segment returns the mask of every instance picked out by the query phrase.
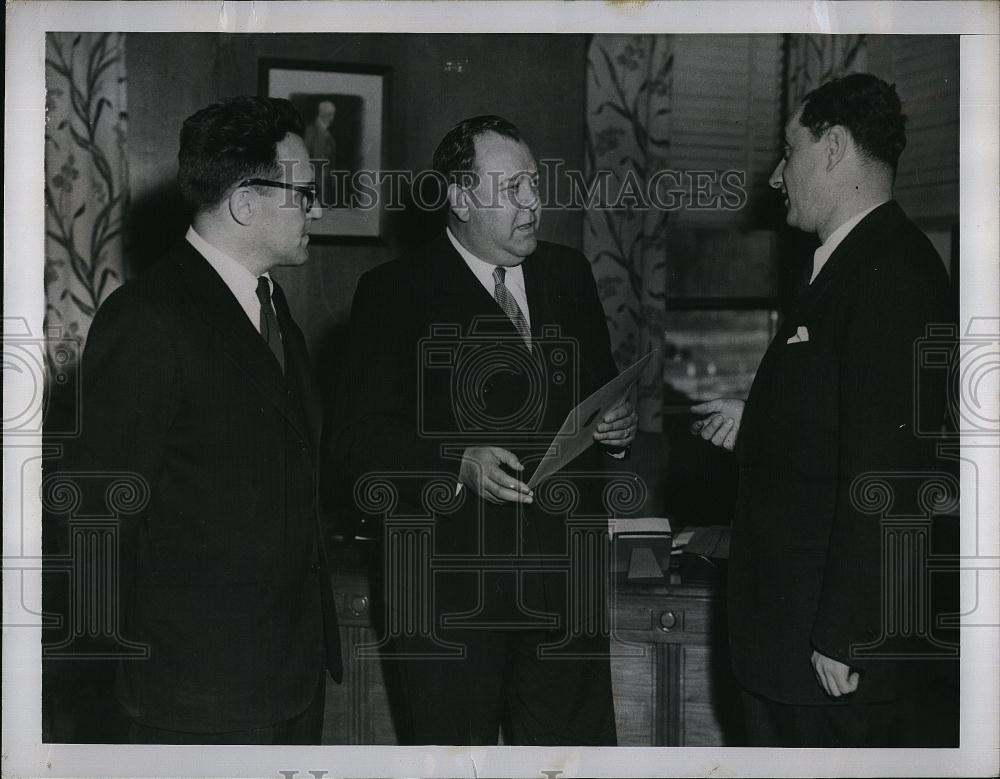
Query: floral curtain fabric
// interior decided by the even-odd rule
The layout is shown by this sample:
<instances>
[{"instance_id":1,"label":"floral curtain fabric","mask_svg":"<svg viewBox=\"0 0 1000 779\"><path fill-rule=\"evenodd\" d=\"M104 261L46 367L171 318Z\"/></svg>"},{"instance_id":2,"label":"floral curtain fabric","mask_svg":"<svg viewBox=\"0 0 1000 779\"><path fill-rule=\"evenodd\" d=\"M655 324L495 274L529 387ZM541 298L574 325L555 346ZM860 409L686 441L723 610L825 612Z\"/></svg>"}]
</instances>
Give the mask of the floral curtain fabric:
<instances>
[{"instance_id":1,"label":"floral curtain fabric","mask_svg":"<svg viewBox=\"0 0 1000 779\"><path fill-rule=\"evenodd\" d=\"M46 239L45 246L46 331L49 337L49 376L63 376L75 367L64 362L78 358L79 351L66 352L65 339L79 339L81 345L98 306L124 280L123 221L129 200L126 142L127 121L124 35L119 33L50 33L46 41L46 121L45 156Z\"/></svg>"},{"instance_id":2,"label":"floral curtain fabric","mask_svg":"<svg viewBox=\"0 0 1000 779\"><path fill-rule=\"evenodd\" d=\"M614 356L621 369L663 343L664 297L667 256L667 210L641 207L641 198L628 193L646 191L651 176L670 164L670 118L673 89L672 36L652 35L594 35L587 55L587 183L599 194L606 178L607 198L589 202L585 215L584 252L591 260L600 295L608 320ZM655 432L662 430L662 360L653 359L640 380L636 404L640 430Z\"/></svg>"}]
</instances>

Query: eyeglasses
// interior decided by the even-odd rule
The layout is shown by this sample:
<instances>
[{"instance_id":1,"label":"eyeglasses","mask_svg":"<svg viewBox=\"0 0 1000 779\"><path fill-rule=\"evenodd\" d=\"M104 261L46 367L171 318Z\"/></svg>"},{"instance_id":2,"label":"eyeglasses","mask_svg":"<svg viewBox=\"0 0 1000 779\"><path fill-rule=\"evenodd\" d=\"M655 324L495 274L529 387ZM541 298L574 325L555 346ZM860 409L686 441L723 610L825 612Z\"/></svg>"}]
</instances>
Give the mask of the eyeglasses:
<instances>
[{"instance_id":1,"label":"eyeglasses","mask_svg":"<svg viewBox=\"0 0 1000 779\"><path fill-rule=\"evenodd\" d=\"M315 185L296 185L275 181L256 178L242 180L238 186L257 186L279 188L294 191L300 194L302 199L300 204L304 212L307 213L313 209L317 198L317 193Z\"/></svg>"}]
</instances>

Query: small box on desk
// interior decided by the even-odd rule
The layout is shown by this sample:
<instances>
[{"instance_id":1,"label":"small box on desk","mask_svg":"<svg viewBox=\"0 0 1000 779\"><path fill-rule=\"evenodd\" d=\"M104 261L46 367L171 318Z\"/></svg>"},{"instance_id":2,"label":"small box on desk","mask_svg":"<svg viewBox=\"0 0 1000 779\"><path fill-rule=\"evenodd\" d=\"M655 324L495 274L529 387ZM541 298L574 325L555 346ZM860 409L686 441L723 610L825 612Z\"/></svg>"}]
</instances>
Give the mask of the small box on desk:
<instances>
[{"instance_id":1,"label":"small box on desk","mask_svg":"<svg viewBox=\"0 0 1000 779\"><path fill-rule=\"evenodd\" d=\"M667 580L672 548L672 533L669 519L665 517L643 517L639 518L613 518L609 524L613 553L613 571L615 576L630 582L663 582Z\"/></svg>"}]
</instances>

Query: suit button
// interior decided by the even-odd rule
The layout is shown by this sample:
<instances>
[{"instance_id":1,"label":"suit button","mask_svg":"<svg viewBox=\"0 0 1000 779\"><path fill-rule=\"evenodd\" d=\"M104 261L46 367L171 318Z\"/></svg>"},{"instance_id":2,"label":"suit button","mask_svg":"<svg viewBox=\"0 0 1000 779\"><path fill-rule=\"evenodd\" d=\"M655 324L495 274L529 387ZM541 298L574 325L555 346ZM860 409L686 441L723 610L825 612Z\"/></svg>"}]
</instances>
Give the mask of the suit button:
<instances>
[{"instance_id":1,"label":"suit button","mask_svg":"<svg viewBox=\"0 0 1000 779\"><path fill-rule=\"evenodd\" d=\"M314 574L318 574L321 570L321 566L318 561L313 563L310 567L310 571Z\"/></svg>"}]
</instances>

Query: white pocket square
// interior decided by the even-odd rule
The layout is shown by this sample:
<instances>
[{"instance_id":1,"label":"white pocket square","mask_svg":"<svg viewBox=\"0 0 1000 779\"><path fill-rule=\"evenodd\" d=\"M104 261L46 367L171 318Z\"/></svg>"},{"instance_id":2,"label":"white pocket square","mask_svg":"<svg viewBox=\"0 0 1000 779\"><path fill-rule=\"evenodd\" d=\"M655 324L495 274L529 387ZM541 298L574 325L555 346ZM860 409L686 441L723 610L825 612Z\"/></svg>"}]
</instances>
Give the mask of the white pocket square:
<instances>
[{"instance_id":1,"label":"white pocket square","mask_svg":"<svg viewBox=\"0 0 1000 779\"><path fill-rule=\"evenodd\" d=\"M786 344L809 342L809 333L807 327L803 326L799 326L797 329L796 334L786 340Z\"/></svg>"}]
</instances>

